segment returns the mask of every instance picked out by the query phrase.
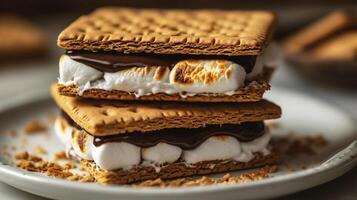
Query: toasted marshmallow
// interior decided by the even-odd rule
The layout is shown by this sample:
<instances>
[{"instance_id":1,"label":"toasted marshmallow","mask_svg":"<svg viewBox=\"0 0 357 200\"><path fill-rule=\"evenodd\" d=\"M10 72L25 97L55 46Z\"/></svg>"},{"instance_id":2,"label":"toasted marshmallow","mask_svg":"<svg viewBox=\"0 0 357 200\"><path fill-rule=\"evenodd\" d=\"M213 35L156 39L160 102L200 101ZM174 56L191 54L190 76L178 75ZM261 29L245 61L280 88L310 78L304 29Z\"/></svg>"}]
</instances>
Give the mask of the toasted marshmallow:
<instances>
[{"instance_id":1,"label":"toasted marshmallow","mask_svg":"<svg viewBox=\"0 0 357 200\"><path fill-rule=\"evenodd\" d=\"M171 71L168 67L135 67L112 73L106 72L102 72L91 67L73 60L68 55L63 55L60 60L60 75L58 83L68 86L74 84L78 86L80 94L89 89L118 90L133 93L137 96L149 95L158 93L173 94L178 94L184 97L189 96L193 96L198 93L223 93L230 94L243 85L246 77L246 72L241 66L233 62L224 60L184 60L177 63ZM259 69L258 71L254 73L259 73Z\"/></svg>"},{"instance_id":2,"label":"toasted marshmallow","mask_svg":"<svg viewBox=\"0 0 357 200\"><path fill-rule=\"evenodd\" d=\"M77 156L78 156L83 159L88 160L93 160L92 157L93 140L93 136L82 130L76 130L72 132L71 142L73 149Z\"/></svg>"},{"instance_id":3,"label":"toasted marshmallow","mask_svg":"<svg viewBox=\"0 0 357 200\"><path fill-rule=\"evenodd\" d=\"M68 124L66 120L61 117L57 117L55 121L54 128L55 133L59 139L60 139L62 143L66 145L66 147L71 147L71 138L73 130L73 127Z\"/></svg>"},{"instance_id":4,"label":"toasted marshmallow","mask_svg":"<svg viewBox=\"0 0 357 200\"><path fill-rule=\"evenodd\" d=\"M92 156L94 161L97 165L103 169L107 170L120 169L118 168L130 167L139 164L141 160L140 149L141 148L125 142L121 142L115 143L117 142L113 143L108 143L98 146L98 147L94 145L92 151Z\"/></svg>"},{"instance_id":5,"label":"toasted marshmallow","mask_svg":"<svg viewBox=\"0 0 357 200\"><path fill-rule=\"evenodd\" d=\"M242 162L247 162L254 158L254 154L252 154L256 152L260 152L264 155L266 155L270 153L270 152L267 148L269 142L271 138L271 135L269 131L267 130L265 134L262 136L250 142L241 142L241 150L242 148L241 154L237 155L234 159L234 160Z\"/></svg>"},{"instance_id":6,"label":"toasted marshmallow","mask_svg":"<svg viewBox=\"0 0 357 200\"><path fill-rule=\"evenodd\" d=\"M104 81L98 82L97 87L107 90L112 90L112 89L124 91L129 92L135 92L139 96L146 95L144 94L163 92L170 94L179 92L168 83L169 75L170 71L168 67L134 67L129 69L123 70L113 73L104 73Z\"/></svg>"},{"instance_id":7,"label":"toasted marshmallow","mask_svg":"<svg viewBox=\"0 0 357 200\"><path fill-rule=\"evenodd\" d=\"M96 80L102 77L103 73L100 71L71 59L70 57L66 55L62 55L60 59L59 66L59 72L60 76L58 81L60 84L69 85L76 84L80 87L84 87L86 84L89 88L88 84L92 81Z\"/></svg>"},{"instance_id":8,"label":"toasted marshmallow","mask_svg":"<svg viewBox=\"0 0 357 200\"><path fill-rule=\"evenodd\" d=\"M218 93L231 92L244 85L244 81L246 76L246 73L243 67L237 64L230 61L224 60L185 60L177 63L171 71L170 76L170 83L176 87L183 91L194 93Z\"/></svg>"},{"instance_id":9,"label":"toasted marshmallow","mask_svg":"<svg viewBox=\"0 0 357 200\"><path fill-rule=\"evenodd\" d=\"M183 160L187 162L188 163L192 163L192 164L203 161L216 160L221 160L230 159L238 155L241 151L241 149L240 144L236 138L230 136L226 136L220 135L222 136L213 136L209 138L199 146L196 148L192 150L188 150L184 151L182 156Z\"/></svg>"},{"instance_id":10,"label":"toasted marshmallow","mask_svg":"<svg viewBox=\"0 0 357 200\"><path fill-rule=\"evenodd\" d=\"M165 143L158 143L158 144L152 147L142 149L142 157L143 159L148 161L152 161L159 164L167 163L171 163L176 161L180 158L182 151L182 149L176 146Z\"/></svg>"}]
</instances>

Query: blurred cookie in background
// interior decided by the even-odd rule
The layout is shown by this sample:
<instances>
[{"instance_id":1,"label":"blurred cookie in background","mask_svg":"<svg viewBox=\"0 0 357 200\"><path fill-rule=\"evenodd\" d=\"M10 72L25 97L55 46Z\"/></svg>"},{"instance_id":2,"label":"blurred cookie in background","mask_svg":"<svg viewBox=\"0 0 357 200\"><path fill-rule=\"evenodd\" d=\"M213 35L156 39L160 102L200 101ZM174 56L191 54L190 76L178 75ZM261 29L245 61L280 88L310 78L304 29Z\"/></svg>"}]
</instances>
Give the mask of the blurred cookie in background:
<instances>
[{"instance_id":1,"label":"blurred cookie in background","mask_svg":"<svg viewBox=\"0 0 357 200\"><path fill-rule=\"evenodd\" d=\"M300 31L284 40L282 45L285 53L285 59L289 65L301 72L307 77L313 78L315 80L322 81L326 83L332 83L337 85L350 86L350 88L356 88L357 84L357 11L339 11L330 14L300 30Z\"/></svg>"},{"instance_id":2,"label":"blurred cookie in background","mask_svg":"<svg viewBox=\"0 0 357 200\"><path fill-rule=\"evenodd\" d=\"M6 14L0 14L0 63L16 61L17 62L23 59L37 58L46 54L46 42L45 35L42 30L35 26L29 21L23 18L14 15Z\"/></svg>"}]
</instances>

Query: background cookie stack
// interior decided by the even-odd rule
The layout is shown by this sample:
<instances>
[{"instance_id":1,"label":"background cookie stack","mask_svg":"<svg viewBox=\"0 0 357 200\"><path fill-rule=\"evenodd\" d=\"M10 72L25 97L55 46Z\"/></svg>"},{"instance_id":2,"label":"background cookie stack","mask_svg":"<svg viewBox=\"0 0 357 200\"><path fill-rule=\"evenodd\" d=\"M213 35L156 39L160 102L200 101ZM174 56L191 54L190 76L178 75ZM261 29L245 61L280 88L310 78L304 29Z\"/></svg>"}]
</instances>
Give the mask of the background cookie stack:
<instances>
[{"instance_id":1,"label":"background cookie stack","mask_svg":"<svg viewBox=\"0 0 357 200\"><path fill-rule=\"evenodd\" d=\"M268 12L217 11L211 10L188 11L176 10L143 10L116 8L101 8L89 15L81 17L62 32L58 39L58 45L66 50L60 61L60 74L58 83L53 85L52 90L53 97L62 111L62 115L56 119L55 129L61 140L68 145L73 156L79 159L86 170L90 172L98 182L123 184L138 181L159 178L171 178L243 169L277 163L277 156L269 146L270 135L263 120L279 118L282 111L277 105L262 99L264 92L270 88L268 82L272 69L266 66L267 60L263 53L268 44L274 23L274 16Z\"/></svg>"}]
</instances>

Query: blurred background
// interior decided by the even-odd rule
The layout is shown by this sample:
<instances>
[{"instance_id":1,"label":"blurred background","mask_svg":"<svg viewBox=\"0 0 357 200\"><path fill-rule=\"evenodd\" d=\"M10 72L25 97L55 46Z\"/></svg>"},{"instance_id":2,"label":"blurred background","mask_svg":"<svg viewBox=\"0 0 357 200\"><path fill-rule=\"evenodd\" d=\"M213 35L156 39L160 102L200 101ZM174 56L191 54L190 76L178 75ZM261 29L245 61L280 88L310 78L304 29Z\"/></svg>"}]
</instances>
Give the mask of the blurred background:
<instances>
[{"instance_id":1,"label":"blurred background","mask_svg":"<svg viewBox=\"0 0 357 200\"><path fill-rule=\"evenodd\" d=\"M280 46L280 52L275 52L280 56L276 72L272 81L273 87L282 87L302 92L306 94L327 100L338 105L357 117L357 0L318 0L312 1L302 0L298 1L260 0L187 0L173 1L157 0L153 1L133 0L76 0L46 1L34 0L30 1L10 0L1 0L0 11L0 102L19 97L24 93L39 91L47 91L51 83L55 81L58 75L58 57L65 51L57 47L56 42L58 34L75 19L101 6L117 6L147 8L172 8L195 9L199 8L253 10L262 9L275 11L279 21L273 41ZM330 199L355 199L357 195L357 169L332 182L290 197L288 199L298 199L302 197L312 197L317 193ZM14 192L15 190L0 184L0 192ZM336 191L332 195L331 190Z\"/></svg>"}]
</instances>

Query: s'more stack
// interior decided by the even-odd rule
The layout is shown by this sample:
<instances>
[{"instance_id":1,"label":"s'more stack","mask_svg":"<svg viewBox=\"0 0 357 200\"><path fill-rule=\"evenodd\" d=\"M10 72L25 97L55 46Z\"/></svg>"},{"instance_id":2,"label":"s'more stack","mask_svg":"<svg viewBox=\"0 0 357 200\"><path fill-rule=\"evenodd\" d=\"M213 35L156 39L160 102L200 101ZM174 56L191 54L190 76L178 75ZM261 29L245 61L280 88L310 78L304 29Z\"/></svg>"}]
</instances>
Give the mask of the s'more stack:
<instances>
[{"instance_id":1,"label":"s'more stack","mask_svg":"<svg viewBox=\"0 0 357 200\"><path fill-rule=\"evenodd\" d=\"M263 120L279 118L281 114L280 107L262 98L265 91L271 89L268 82L272 69L266 57L275 19L273 13L262 11L173 10L113 8L99 9L76 20L59 35L58 45L66 51L60 59L58 82L52 86L52 95L62 113L55 122L55 131L61 141L67 145L72 156L80 161L83 168L93 175L98 183L125 184L158 178L165 179L238 170L278 163L278 157L269 143L271 136Z\"/></svg>"}]
</instances>

